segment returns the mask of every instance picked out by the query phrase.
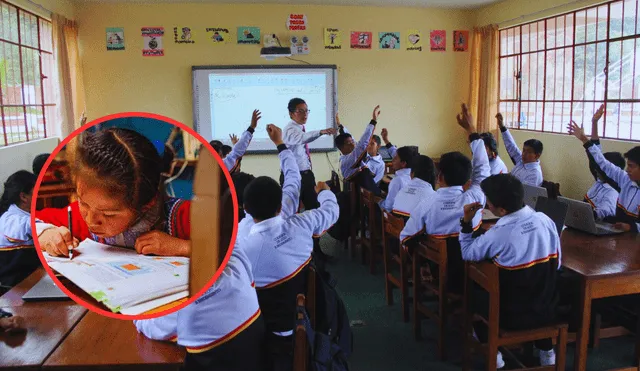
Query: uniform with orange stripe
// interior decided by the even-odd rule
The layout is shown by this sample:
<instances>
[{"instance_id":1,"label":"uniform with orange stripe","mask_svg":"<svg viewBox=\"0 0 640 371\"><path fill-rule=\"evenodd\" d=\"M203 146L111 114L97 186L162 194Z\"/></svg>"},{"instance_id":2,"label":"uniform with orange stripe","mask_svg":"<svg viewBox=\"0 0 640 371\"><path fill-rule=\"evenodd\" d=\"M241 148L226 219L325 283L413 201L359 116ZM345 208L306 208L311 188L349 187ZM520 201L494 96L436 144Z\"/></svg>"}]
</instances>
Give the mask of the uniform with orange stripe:
<instances>
[{"instance_id":1,"label":"uniform with orange stripe","mask_svg":"<svg viewBox=\"0 0 640 371\"><path fill-rule=\"evenodd\" d=\"M585 201L589 203L592 207L597 219L601 220L607 217L614 216L616 213L616 207L619 194L612 186L598 178L585 195Z\"/></svg>"},{"instance_id":2,"label":"uniform with orange stripe","mask_svg":"<svg viewBox=\"0 0 640 371\"><path fill-rule=\"evenodd\" d=\"M380 202L380 207L390 213L393 209L396 197L405 186L408 185L411 180L410 174L412 170L409 168L405 168L396 171L394 177L390 182L386 198Z\"/></svg>"},{"instance_id":3,"label":"uniform with orange stripe","mask_svg":"<svg viewBox=\"0 0 640 371\"><path fill-rule=\"evenodd\" d=\"M240 160L245 153L247 149L250 144L254 132L254 128L250 126L241 136L237 143L233 147L231 151L223 160L225 166L229 172L233 173L239 164Z\"/></svg>"},{"instance_id":4,"label":"uniform with orange stripe","mask_svg":"<svg viewBox=\"0 0 640 371\"><path fill-rule=\"evenodd\" d=\"M156 340L175 341L186 348L185 366L187 370L263 370L265 365L264 354L264 342L265 328L255 289L252 284L251 266L242 249L234 249L231 256L220 277L203 295L190 305L172 314L148 320L134 320L137 330L149 338Z\"/></svg>"}]
</instances>

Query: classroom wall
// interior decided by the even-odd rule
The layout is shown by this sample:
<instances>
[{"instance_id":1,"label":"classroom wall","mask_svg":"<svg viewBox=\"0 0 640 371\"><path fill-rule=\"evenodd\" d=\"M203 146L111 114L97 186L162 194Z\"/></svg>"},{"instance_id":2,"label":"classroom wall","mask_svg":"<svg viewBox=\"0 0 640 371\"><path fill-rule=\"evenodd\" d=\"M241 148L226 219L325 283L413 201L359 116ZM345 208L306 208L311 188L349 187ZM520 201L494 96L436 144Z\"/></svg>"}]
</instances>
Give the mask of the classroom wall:
<instances>
[{"instance_id":1,"label":"classroom wall","mask_svg":"<svg viewBox=\"0 0 640 371\"><path fill-rule=\"evenodd\" d=\"M90 120L108 114L123 111L149 111L170 117L192 126L191 65L292 64L296 63L285 59L268 62L259 57L260 46L228 44L216 47L207 42L204 27L223 27L231 29L234 39L236 26L260 26L262 32L276 33L282 40L289 40L284 24L290 12L305 13L308 19L311 55L298 57L312 64L336 64L339 68L338 92L341 121L358 136L370 119L373 106L381 104L380 126L389 128L391 140L396 144L417 144L425 154L438 155L445 151L466 149L465 140L454 119L460 104L468 96L469 53L453 53L452 48L452 32L456 29L468 29L473 19L471 11L415 8L267 5L259 4L228 5L195 3L119 4L110 3L78 2L76 10L86 93L87 116ZM432 29L446 29L448 33L448 51L443 53L378 50L349 50L348 43L349 31L398 31L404 34L410 28L422 29L424 42L428 47L428 31ZM165 57L142 57L140 29L144 26L165 26ZM242 161L242 170L253 174L277 176L279 167L276 155L250 155ZM124 27L126 50L106 52L105 31L106 27ZM326 51L322 48L323 27L336 27L342 30L344 50ZM186 45L173 43L173 27L187 25L197 32L196 44ZM312 159L317 180L329 179L330 167L325 154L313 154ZM338 153L329 153L332 166L338 168ZM254 102L257 109L261 102Z\"/></svg>"},{"instance_id":2,"label":"classroom wall","mask_svg":"<svg viewBox=\"0 0 640 371\"><path fill-rule=\"evenodd\" d=\"M0 166L0 195L4 190L4 183L10 175L19 170L25 170L32 171L32 162L35 156L44 153L51 153L59 145L59 139L56 137L37 140L29 142L16 144L6 147L0 148L0 159L2 159Z\"/></svg>"},{"instance_id":3,"label":"classroom wall","mask_svg":"<svg viewBox=\"0 0 640 371\"><path fill-rule=\"evenodd\" d=\"M75 4L70 0L33 0L29 1L25 0L6 0L9 2L43 17L50 19L50 11L64 16L69 19L75 19Z\"/></svg>"},{"instance_id":4,"label":"classroom wall","mask_svg":"<svg viewBox=\"0 0 640 371\"><path fill-rule=\"evenodd\" d=\"M535 132L512 130L515 139L520 146L527 139L534 138L542 141L544 145L544 150L541 160L544 178L551 181L560 183L560 190L562 194L574 198L582 198L594 181L588 169L588 161L580 142L572 136L564 134L539 133ZM567 0L507 0L499 3L484 7L476 12L475 24L479 26L496 23L503 27L524 23L604 2L591 0L578 2ZM608 151L617 151L624 153L640 143L614 140L602 140L603 150ZM508 167L512 167L501 141L500 152ZM590 125L589 121L584 125Z\"/></svg>"}]
</instances>

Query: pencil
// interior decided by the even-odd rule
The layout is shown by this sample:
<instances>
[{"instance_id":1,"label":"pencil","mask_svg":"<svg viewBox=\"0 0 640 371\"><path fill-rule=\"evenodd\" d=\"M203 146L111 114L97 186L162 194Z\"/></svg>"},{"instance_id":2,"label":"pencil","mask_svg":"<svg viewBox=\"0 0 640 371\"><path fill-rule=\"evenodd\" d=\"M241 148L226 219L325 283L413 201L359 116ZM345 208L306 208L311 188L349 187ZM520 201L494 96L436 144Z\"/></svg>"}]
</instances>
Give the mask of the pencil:
<instances>
[{"instance_id":1,"label":"pencil","mask_svg":"<svg viewBox=\"0 0 640 371\"><path fill-rule=\"evenodd\" d=\"M71 240L71 247L69 250L69 257L71 261L73 258L73 236L72 221L72 217L71 206L69 205L67 209L68 213L68 228L70 232Z\"/></svg>"}]
</instances>

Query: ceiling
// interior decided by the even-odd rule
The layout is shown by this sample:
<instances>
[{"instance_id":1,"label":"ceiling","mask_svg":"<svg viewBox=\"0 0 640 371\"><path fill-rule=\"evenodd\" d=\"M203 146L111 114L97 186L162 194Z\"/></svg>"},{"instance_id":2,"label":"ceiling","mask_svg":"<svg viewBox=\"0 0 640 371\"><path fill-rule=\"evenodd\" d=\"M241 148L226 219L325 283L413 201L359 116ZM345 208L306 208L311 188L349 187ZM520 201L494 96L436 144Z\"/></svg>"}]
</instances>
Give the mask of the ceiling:
<instances>
[{"instance_id":1,"label":"ceiling","mask_svg":"<svg viewBox=\"0 0 640 371\"><path fill-rule=\"evenodd\" d=\"M333 5L356 6L408 7L435 7L458 8L475 8L500 1L502 0L75 0L78 1L88 1L106 3L156 3L160 2L171 3L213 3L234 4L238 3L251 4L263 4L267 3L276 4L301 5Z\"/></svg>"}]
</instances>

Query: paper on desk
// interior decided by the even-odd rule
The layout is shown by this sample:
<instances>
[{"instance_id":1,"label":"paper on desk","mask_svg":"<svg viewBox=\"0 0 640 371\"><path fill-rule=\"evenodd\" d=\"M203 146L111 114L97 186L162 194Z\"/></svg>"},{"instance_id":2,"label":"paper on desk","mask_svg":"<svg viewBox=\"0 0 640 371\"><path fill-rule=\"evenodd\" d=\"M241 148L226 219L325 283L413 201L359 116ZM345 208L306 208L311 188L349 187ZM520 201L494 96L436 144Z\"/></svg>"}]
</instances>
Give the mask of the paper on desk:
<instances>
[{"instance_id":1,"label":"paper on desk","mask_svg":"<svg viewBox=\"0 0 640 371\"><path fill-rule=\"evenodd\" d=\"M127 315L139 315L154 309L170 303L184 298L188 296L188 291L183 291L172 295L138 304L121 310L120 313Z\"/></svg>"},{"instance_id":2,"label":"paper on desk","mask_svg":"<svg viewBox=\"0 0 640 371\"><path fill-rule=\"evenodd\" d=\"M494 214L488 209L483 209L482 212L482 220L485 221L491 221L500 219L500 217L499 217Z\"/></svg>"}]
</instances>

